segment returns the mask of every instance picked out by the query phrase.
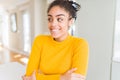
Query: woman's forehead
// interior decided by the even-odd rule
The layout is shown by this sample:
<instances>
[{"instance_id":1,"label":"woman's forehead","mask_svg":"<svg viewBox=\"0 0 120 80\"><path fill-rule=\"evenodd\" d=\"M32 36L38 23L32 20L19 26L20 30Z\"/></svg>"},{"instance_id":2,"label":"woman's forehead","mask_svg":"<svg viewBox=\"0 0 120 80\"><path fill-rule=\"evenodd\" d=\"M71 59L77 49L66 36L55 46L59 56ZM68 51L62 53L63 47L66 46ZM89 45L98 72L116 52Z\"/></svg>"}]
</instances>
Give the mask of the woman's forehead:
<instances>
[{"instance_id":1,"label":"woman's forehead","mask_svg":"<svg viewBox=\"0 0 120 80\"><path fill-rule=\"evenodd\" d=\"M53 6L55 7L52 7L48 13L48 16L68 16L70 14L62 8L58 6Z\"/></svg>"}]
</instances>

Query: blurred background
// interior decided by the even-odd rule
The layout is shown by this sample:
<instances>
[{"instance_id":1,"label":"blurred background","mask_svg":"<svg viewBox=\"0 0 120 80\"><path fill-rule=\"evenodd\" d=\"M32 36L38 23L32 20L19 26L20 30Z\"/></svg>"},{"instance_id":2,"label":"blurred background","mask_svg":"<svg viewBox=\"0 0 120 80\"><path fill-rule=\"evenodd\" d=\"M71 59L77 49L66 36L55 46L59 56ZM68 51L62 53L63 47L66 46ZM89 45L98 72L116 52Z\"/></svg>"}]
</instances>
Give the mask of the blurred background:
<instances>
[{"instance_id":1,"label":"blurred background","mask_svg":"<svg viewBox=\"0 0 120 80\"><path fill-rule=\"evenodd\" d=\"M78 13L78 14L77 20L69 32L73 35L78 37L82 37L86 39L88 41L89 45L90 52L89 53L89 61L87 79L85 80L120 80L120 75L119 77L120 71L120 0L73 0L81 4L81 9ZM49 3L54 0L0 0L0 79L4 80L8 80L4 75L8 76L9 80L21 80L21 75L24 75L29 56L29 55L33 41L36 36L40 34L49 34L49 32L47 28L47 13L46 11L49 4Z\"/></svg>"}]
</instances>

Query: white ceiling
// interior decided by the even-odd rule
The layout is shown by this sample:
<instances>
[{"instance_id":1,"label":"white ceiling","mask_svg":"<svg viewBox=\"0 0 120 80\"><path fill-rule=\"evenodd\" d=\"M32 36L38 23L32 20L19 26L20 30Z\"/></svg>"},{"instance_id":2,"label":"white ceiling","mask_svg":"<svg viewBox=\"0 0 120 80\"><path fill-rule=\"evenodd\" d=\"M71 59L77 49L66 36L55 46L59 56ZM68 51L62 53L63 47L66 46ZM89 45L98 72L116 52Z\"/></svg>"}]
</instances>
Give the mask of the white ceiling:
<instances>
[{"instance_id":1,"label":"white ceiling","mask_svg":"<svg viewBox=\"0 0 120 80\"><path fill-rule=\"evenodd\" d=\"M7 8L11 6L16 6L17 3L20 3L27 0L0 0L0 7Z\"/></svg>"}]
</instances>

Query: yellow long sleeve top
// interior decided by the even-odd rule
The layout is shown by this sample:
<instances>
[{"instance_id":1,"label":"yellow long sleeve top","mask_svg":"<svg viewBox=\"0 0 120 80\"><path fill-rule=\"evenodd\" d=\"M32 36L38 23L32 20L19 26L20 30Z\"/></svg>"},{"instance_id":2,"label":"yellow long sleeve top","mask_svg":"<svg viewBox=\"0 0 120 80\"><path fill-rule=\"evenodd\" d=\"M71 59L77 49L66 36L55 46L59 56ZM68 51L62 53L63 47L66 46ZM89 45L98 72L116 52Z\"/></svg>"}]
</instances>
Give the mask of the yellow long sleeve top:
<instances>
[{"instance_id":1,"label":"yellow long sleeve top","mask_svg":"<svg viewBox=\"0 0 120 80\"><path fill-rule=\"evenodd\" d=\"M77 68L78 69L74 72L85 76L87 71L88 59L88 46L87 42L83 39L81 38L77 38L69 35L64 41L60 42L55 41L51 36L47 35L40 35L36 37L33 44L31 52L29 59L29 60L26 71L26 76L30 76L35 69L37 71L36 76L37 80L60 80L60 75L64 73L73 68ZM43 73L38 73L38 71L40 71Z\"/></svg>"}]
</instances>

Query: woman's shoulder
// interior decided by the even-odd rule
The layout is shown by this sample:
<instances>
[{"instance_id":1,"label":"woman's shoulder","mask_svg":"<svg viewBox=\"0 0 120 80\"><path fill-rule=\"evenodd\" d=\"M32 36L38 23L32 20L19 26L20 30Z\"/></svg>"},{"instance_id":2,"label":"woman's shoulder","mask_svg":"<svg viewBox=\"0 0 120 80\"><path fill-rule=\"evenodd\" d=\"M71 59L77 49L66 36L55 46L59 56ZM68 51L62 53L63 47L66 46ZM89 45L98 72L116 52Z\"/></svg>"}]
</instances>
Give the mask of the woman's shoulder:
<instances>
[{"instance_id":1,"label":"woman's shoulder","mask_svg":"<svg viewBox=\"0 0 120 80\"><path fill-rule=\"evenodd\" d=\"M82 44L80 43L88 44L88 42L85 38L72 36L72 41L77 44Z\"/></svg>"},{"instance_id":2,"label":"woman's shoulder","mask_svg":"<svg viewBox=\"0 0 120 80\"><path fill-rule=\"evenodd\" d=\"M51 37L49 36L51 35L45 35L39 34L41 35L37 35L35 38L35 41L43 41Z\"/></svg>"},{"instance_id":3,"label":"woman's shoulder","mask_svg":"<svg viewBox=\"0 0 120 80\"><path fill-rule=\"evenodd\" d=\"M72 39L76 41L81 41L79 42L83 41L87 42L88 41L84 38L80 37L72 36Z\"/></svg>"},{"instance_id":4,"label":"woman's shoulder","mask_svg":"<svg viewBox=\"0 0 120 80\"><path fill-rule=\"evenodd\" d=\"M37 39L42 39L50 37L50 35L47 35L41 34L35 37Z\"/></svg>"}]
</instances>

